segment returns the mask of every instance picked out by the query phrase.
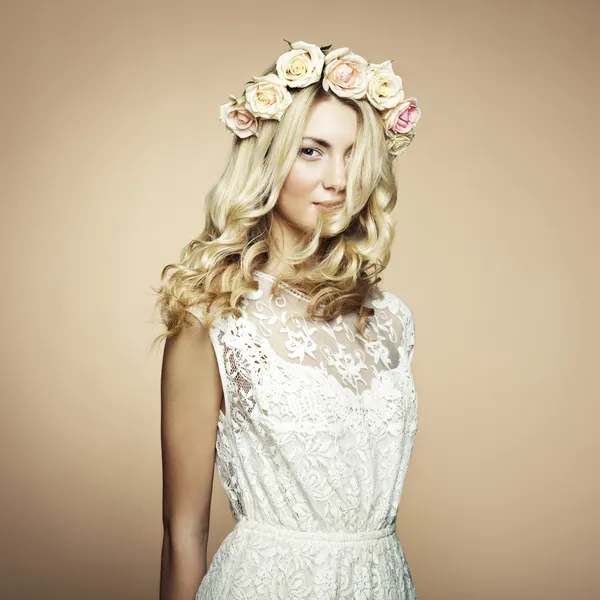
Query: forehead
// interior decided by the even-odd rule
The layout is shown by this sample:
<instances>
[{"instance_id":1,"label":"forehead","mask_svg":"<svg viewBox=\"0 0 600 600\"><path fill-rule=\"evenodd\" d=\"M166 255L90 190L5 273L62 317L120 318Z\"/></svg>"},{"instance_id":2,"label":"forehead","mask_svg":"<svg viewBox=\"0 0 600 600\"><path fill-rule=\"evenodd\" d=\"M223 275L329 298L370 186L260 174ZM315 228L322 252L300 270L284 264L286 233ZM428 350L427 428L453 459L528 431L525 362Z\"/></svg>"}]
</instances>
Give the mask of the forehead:
<instances>
[{"instance_id":1,"label":"forehead","mask_svg":"<svg viewBox=\"0 0 600 600\"><path fill-rule=\"evenodd\" d=\"M351 145L356 139L358 124L358 120L355 110L345 104L334 100L319 102L312 106L307 119L303 135L313 137L322 138L334 145Z\"/></svg>"}]
</instances>

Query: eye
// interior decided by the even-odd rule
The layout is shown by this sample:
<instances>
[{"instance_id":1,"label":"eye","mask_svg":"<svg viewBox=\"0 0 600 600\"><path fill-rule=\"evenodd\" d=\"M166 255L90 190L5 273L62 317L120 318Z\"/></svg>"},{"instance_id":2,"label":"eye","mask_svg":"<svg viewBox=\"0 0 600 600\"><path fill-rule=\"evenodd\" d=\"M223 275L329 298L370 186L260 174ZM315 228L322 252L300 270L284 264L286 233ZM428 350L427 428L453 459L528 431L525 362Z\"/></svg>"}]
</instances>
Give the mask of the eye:
<instances>
[{"instance_id":1,"label":"eye","mask_svg":"<svg viewBox=\"0 0 600 600\"><path fill-rule=\"evenodd\" d=\"M309 158L313 158L317 156L321 152L317 149L312 147L304 147L300 149L300 155Z\"/></svg>"}]
</instances>

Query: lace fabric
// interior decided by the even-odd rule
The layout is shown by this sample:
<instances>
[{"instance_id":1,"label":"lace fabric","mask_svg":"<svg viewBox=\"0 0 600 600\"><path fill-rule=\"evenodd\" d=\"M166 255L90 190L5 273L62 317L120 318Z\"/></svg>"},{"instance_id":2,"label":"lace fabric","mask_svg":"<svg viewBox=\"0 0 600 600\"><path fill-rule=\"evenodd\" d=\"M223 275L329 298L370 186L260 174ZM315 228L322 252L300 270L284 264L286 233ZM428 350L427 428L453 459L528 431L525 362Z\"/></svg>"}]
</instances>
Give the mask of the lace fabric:
<instances>
[{"instance_id":1,"label":"lace fabric","mask_svg":"<svg viewBox=\"0 0 600 600\"><path fill-rule=\"evenodd\" d=\"M414 347L414 324L411 309L389 290L366 300L375 312L367 321L364 338L356 332L357 314L349 314L326 321L303 316L309 298L285 285L277 298L272 289L275 277L255 271L258 288L241 299L242 316L224 315L209 330L222 378L226 411L219 413L215 461L218 474L227 494L236 526L221 544L198 590L196 600L235 598L254 599L314 598L415 599L416 595L409 569L395 531L397 511L417 431L417 395L411 370ZM201 320L203 306L188 309Z\"/></svg>"}]
</instances>

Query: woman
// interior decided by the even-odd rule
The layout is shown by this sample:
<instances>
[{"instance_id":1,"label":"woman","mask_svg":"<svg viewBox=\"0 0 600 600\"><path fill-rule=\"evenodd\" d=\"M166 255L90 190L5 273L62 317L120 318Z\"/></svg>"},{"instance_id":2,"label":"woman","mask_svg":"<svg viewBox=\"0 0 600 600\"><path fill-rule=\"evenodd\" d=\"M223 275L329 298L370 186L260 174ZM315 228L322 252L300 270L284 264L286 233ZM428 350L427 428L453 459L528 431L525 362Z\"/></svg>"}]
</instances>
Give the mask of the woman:
<instances>
[{"instance_id":1,"label":"woman","mask_svg":"<svg viewBox=\"0 0 600 600\"><path fill-rule=\"evenodd\" d=\"M261 77L254 77L242 95L221 106L221 119L235 135L228 166L207 197L205 231L185 248L179 264L165 267L172 272L158 291L160 308L167 330L162 375L163 520L164 530L160 600L323 598L416 599L412 577L396 534L396 514L417 428L417 396L411 371L415 329L410 308L394 293L378 289L379 273L387 266L395 227L390 215L398 197L391 161L411 143L419 113L415 98L405 99L400 77L393 72L390 61L372 65L346 48L336 50L296 41ZM237 523L207 567L206 552L214 462Z\"/></svg>"}]
</instances>

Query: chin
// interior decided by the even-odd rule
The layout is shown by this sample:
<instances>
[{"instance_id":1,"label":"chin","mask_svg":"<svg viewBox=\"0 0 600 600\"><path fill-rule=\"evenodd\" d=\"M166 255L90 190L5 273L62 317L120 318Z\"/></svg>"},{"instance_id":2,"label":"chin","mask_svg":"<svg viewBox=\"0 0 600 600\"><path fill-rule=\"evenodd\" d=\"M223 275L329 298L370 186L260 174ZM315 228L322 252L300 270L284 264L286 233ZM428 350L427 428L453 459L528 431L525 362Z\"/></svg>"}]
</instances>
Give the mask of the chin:
<instances>
[{"instance_id":1,"label":"chin","mask_svg":"<svg viewBox=\"0 0 600 600\"><path fill-rule=\"evenodd\" d=\"M315 229L317 224L317 219L313 218L307 216L306 218L301 220L295 219L285 219L289 227L301 233L308 234L312 233Z\"/></svg>"}]
</instances>

